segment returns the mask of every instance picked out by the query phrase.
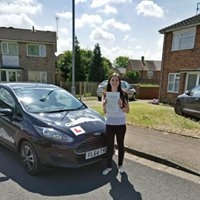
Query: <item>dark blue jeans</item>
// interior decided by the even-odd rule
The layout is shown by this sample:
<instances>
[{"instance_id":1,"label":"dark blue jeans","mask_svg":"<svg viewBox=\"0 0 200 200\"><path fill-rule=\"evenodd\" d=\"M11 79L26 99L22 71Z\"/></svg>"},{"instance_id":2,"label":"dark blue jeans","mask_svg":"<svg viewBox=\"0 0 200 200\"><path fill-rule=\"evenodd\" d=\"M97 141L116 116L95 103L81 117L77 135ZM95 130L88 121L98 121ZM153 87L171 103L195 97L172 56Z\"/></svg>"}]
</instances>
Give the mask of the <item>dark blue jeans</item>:
<instances>
[{"instance_id":1,"label":"dark blue jeans","mask_svg":"<svg viewBox=\"0 0 200 200\"><path fill-rule=\"evenodd\" d=\"M126 130L126 125L106 125L106 133L107 151L107 167L112 168L112 159L114 150L115 136L116 134L116 138L118 147L118 166L122 166L123 165L124 153L124 141Z\"/></svg>"}]
</instances>

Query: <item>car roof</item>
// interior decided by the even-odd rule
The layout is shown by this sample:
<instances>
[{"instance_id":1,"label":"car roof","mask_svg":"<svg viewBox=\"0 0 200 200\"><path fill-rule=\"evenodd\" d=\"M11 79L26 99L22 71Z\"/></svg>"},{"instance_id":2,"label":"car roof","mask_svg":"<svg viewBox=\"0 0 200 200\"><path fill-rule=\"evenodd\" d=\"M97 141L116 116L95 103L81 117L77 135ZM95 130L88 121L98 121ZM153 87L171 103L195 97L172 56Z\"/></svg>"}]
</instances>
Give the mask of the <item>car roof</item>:
<instances>
[{"instance_id":1,"label":"car roof","mask_svg":"<svg viewBox=\"0 0 200 200\"><path fill-rule=\"evenodd\" d=\"M104 84L108 82L108 80L105 80L100 83L100 84ZM122 80L120 81L122 82L126 82L128 81Z\"/></svg>"},{"instance_id":2,"label":"car roof","mask_svg":"<svg viewBox=\"0 0 200 200\"><path fill-rule=\"evenodd\" d=\"M59 88L58 86L51 84L42 83L22 82L8 82L6 83L0 83L0 86L5 86L13 89L18 88Z\"/></svg>"}]
</instances>

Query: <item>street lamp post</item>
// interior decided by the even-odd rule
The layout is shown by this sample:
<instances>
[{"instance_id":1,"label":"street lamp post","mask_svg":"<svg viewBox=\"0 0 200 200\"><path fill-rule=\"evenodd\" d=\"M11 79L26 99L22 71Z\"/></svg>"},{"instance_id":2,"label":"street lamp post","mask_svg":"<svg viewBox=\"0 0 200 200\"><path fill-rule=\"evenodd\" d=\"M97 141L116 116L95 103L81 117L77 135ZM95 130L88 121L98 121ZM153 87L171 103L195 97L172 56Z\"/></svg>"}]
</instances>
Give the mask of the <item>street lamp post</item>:
<instances>
[{"instance_id":1,"label":"street lamp post","mask_svg":"<svg viewBox=\"0 0 200 200\"><path fill-rule=\"evenodd\" d=\"M71 91L74 96L76 94L75 87L75 0L72 0L72 84Z\"/></svg>"}]
</instances>

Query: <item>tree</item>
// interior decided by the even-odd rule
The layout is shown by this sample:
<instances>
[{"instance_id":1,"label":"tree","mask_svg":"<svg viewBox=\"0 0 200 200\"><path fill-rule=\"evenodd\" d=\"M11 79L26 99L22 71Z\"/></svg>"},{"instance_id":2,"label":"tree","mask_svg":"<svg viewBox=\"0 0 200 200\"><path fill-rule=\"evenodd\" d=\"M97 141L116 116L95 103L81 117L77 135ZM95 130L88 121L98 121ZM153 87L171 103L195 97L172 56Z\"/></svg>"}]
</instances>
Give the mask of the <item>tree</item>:
<instances>
[{"instance_id":1,"label":"tree","mask_svg":"<svg viewBox=\"0 0 200 200\"><path fill-rule=\"evenodd\" d=\"M103 60L101 56L101 52L99 44L97 43L95 46L94 51L93 49L93 54L89 70L88 77L88 81L95 82L99 82L105 79L105 76L103 64Z\"/></svg>"},{"instance_id":2,"label":"tree","mask_svg":"<svg viewBox=\"0 0 200 200\"><path fill-rule=\"evenodd\" d=\"M126 68L127 67L129 59L129 57L124 56L121 56L117 57L114 61L114 66L117 68L121 68L119 67Z\"/></svg>"},{"instance_id":3,"label":"tree","mask_svg":"<svg viewBox=\"0 0 200 200\"><path fill-rule=\"evenodd\" d=\"M91 50L85 49L81 49L81 59L82 65L84 69L85 78L87 79L89 70L89 68L91 61L93 52Z\"/></svg>"},{"instance_id":4,"label":"tree","mask_svg":"<svg viewBox=\"0 0 200 200\"><path fill-rule=\"evenodd\" d=\"M62 72L61 75L65 80L66 81L67 81L70 75L70 73L72 66L72 53L71 51L67 51L63 54L59 55L57 63L57 65L61 72Z\"/></svg>"},{"instance_id":5,"label":"tree","mask_svg":"<svg viewBox=\"0 0 200 200\"><path fill-rule=\"evenodd\" d=\"M131 71L126 74L127 77L132 79L135 83L138 82L139 78L140 80L140 72L138 71Z\"/></svg>"},{"instance_id":6,"label":"tree","mask_svg":"<svg viewBox=\"0 0 200 200\"><path fill-rule=\"evenodd\" d=\"M105 77L106 80L110 75L111 73L112 75L112 69L111 71L112 65L112 64L109 59L108 59L104 57L103 58L103 65Z\"/></svg>"},{"instance_id":7,"label":"tree","mask_svg":"<svg viewBox=\"0 0 200 200\"><path fill-rule=\"evenodd\" d=\"M81 61L81 50L79 44L79 42L76 36L75 38L75 81L85 81L86 77L85 78L84 68ZM72 79L72 71L71 69L70 74L69 80L71 81Z\"/></svg>"}]
</instances>

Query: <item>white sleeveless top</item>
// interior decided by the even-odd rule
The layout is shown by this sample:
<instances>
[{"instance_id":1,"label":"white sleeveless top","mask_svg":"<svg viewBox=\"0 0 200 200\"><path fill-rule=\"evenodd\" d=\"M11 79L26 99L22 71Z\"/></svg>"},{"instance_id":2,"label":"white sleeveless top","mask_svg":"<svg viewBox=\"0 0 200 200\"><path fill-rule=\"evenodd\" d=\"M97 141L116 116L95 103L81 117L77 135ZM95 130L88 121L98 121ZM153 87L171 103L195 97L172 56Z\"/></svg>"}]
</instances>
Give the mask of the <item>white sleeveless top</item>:
<instances>
[{"instance_id":1,"label":"white sleeveless top","mask_svg":"<svg viewBox=\"0 0 200 200\"><path fill-rule=\"evenodd\" d=\"M125 114L122 110L118 110L120 111L109 113L107 112L106 114L105 121L107 125L125 125L126 123L126 118Z\"/></svg>"}]
</instances>

